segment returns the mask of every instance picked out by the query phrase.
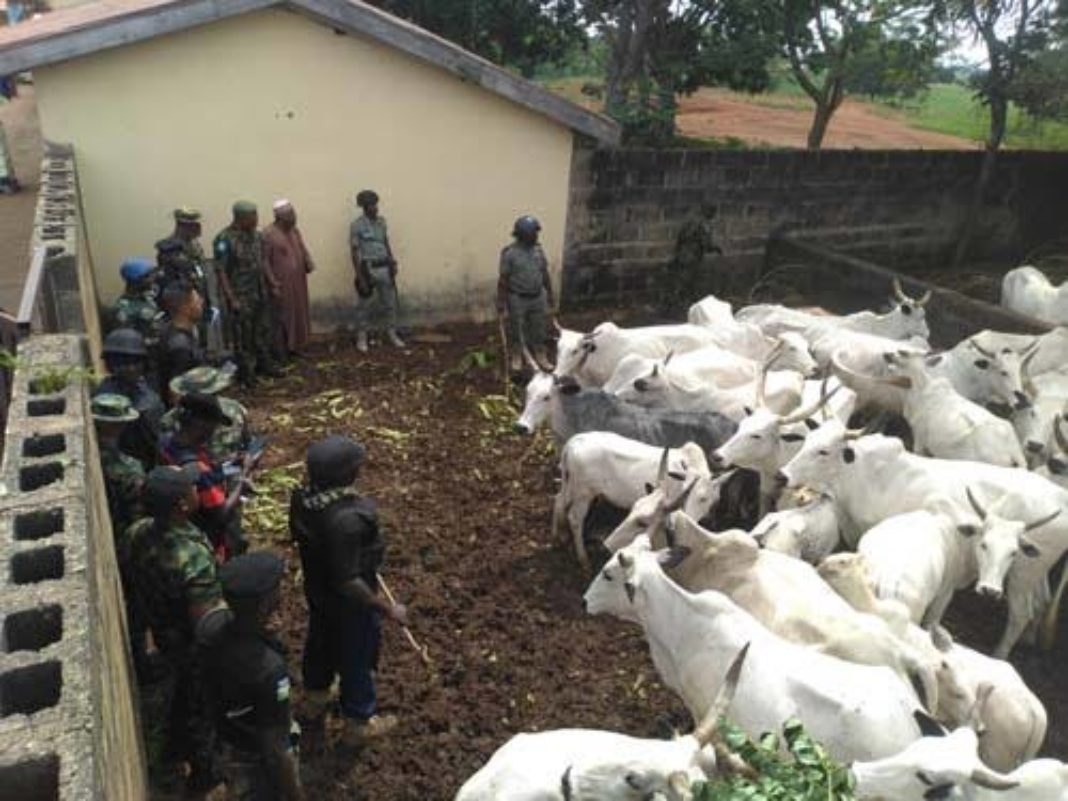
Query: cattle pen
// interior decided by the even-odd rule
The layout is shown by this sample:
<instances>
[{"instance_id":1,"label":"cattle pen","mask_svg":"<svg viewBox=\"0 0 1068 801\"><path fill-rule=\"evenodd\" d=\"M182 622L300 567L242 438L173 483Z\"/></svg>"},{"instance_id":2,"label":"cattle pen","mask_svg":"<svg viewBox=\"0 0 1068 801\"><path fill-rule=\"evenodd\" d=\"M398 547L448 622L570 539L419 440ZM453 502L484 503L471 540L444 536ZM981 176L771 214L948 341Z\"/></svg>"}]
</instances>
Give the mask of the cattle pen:
<instances>
[{"instance_id":1,"label":"cattle pen","mask_svg":"<svg viewBox=\"0 0 1068 801\"><path fill-rule=\"evenodd\" d=\"M272 439L268 457L248 519L259 545L278 548L290 558L281 627L294 669L298 665L305 615L296 558L286 527L287 494L303 477L302 459L307 442L332 431L352 431L363 437L371 450L363 488L379 500L389 540L388 579L412 610L412 627L432 659L428 668L396 628L388 630L381 666L383 707L404 720L399 736L354 755L329 745L330 732L307 731L302 756L313 798L446 799L514 732L574 727L600 728L655 738L691 726L683 704L660 682L639 629L613 619L583 615L581 596L588 582L567 543L550 538L550 513L556 485L555 447L547 433L524 439L511 432L522 387L513 392L511 405L502 395L495 328L470 325L419 337L409 354L381 351L366 359L341 339L322 342L267 391L246 399L256 427ZM894 276L903 280L910 294L922 290L923 272L904 275L797 240L772 241L753 299L827 306L837 312L879 306L887 299ZM1068 753L1068 697L1056 667L1068 660L1068 627L1062 619L1060 637L1053 653L1021 646L1011 660L1047 707L1051 723L1042 754L1061 757ZM1039 324L938 286L928 313L937 342L954 340L988 326L1022 332L1041 331ZM1000 631L1003 609L993 602L962 592L946 621L960 641L989 653ZM624 324L656 321L655 310L639 307L564 313L564 323L584 331L607 318Z\"/></svg>"}]
</instances>

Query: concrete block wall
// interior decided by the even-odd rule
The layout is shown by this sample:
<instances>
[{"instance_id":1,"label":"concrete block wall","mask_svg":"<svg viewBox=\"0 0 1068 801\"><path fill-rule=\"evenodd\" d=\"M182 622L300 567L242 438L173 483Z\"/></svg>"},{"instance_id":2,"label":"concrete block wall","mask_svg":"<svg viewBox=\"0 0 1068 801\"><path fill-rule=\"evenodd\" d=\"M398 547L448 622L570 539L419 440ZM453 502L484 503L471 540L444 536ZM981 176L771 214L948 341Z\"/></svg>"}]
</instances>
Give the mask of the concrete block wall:
<instances>
[{"instance_id":1,"label":"concrete block wall","mask_svg":"<svg viewBox=\"0 0 1068 801\"><path fill-rule=\"evenodd\" d=\"M85 345L81 336L32 336L18 347L21 367L16 370L0 477L0 793L0 801L138 800L146 797L143 747L140 739L120 586L95 437L88 413L89 388L82 380L72 379L60 393L40 395L35 380L46 370L85 364Z\"/></svg>"},{"instance_id":2,"label":"concrete block wall","mask_svg":"<svg viewBox=\"0 0 1068 801\"><path fill-rule=\"evenodd\" d=\"M619 149L580 152L574 165L563 278L565 303L576 305L597 302L627 304L653 291L661 272L672 258L677 230L707 202L716 205L715 233L725 257L716 259L710 290L729 291L748 287L762 262L766 241L773 232L797 231L819 243L902 269L936 267L947 262L970 198L981 155L976 152L903 151L747 151ZM1056 210L1062 208L1068 179L1068 153L1003 153L983 211L975 253L981 258L1015 258L1060 234Z\"/></svg>"}]
</instances>

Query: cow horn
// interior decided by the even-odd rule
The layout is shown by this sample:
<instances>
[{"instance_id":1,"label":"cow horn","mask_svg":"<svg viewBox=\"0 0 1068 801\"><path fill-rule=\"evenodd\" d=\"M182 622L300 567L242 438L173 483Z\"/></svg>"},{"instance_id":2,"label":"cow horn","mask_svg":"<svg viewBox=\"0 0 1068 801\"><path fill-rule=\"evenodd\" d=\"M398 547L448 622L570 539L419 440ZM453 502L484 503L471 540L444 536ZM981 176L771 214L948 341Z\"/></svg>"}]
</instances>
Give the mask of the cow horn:
<instances>
[{"instance_id":1,"label":"cow horn","mask_svg":"<svg viewBox=\"0 0 1068 801\"><path fill-rule=\"evenodd\" d=\"M974 337L968 339L968 343L982 355L990 359L997 359L997 354L981 346Z\"/></svg>"},{"instance_id":2,"label":"cow horn","mask_svg":"<svg viewBox=\"0 0 1068 801\"><path fill-rule=\"evenodd\" d=\"M933 291L929 289L919 298L915 302L916 306L921 307L925 307L929 303L933 296Z\"/></svg>"},{"instance_id":3,"label":"cow horn","mask_svg":"<svg viewBox=\"0 0 1068 801\"><path fill-rule=\"evenodd\" d=\"M892 283L892 289L894 297L901 303L908 302L911 300L904 292L899 278L895 277Z\"/></svg>"},{"instance_id":4,"label":"cow horn","mask_svg":"<svg viewBox=\"0 0 1068 801\"><path fill-rule=\"evenodd\" d=\"M1022 359L1020 368L1021 380L1025 393L1033 399L1037 398L1039 393L1037 387L1035 386L1031 372L1031 363L1038 352L1036 348L1028 352Z\"/></svg>"},{"instance_id":5,"label":"cow horn","mask_svg":"<svg viewBox=\"0 0 1068 801\"><path fill-rule=\"evenodd\" d=\"M1003 776L982 768L975 768L971 774L971 781L980 787L987 789L998 791L1010 790L1019 786L1019 782L1013 781Z\"/></svg>"},{"instance_id":6,"label":"cow horn","mask_svg":"<svg viewBox=\"0 0 1068 801\"><path fill-rule=\"evenodd\" d=\"M1037 351L1040 346L1042 341L1041 338L1036 336L1032 339L1031 343L1020 351L1020 356L1026 356Z\"/></svg>"},{"instance_id":7,"label":"cow horn","mask_svg":"<svg viewBox=\"0 0 1068 801\"><path fill-rule=\"evenodd\" d=\"M678 497L665 507L665 511L669 514L679 510L685 505L697 482L699 477L695 476L685 487Z\"/></svg>"},{"instance_id":8,"label":"cow horn","mask_svg":"<svg viewBox=\"0 0 1068 801\"><path fill-rule=\"evenodd\" d=\"M966 487L966 494L969 501L974 510L981 520L986 520L987 516L987 512L979 503L972 492L971 487Z\"/></svg>"},{"instance_id":9,"label":"cow horn","mask_svg":"<svg viewBox=\"0 0 1068 801\"><path fill-rule=\"evenodd\" d=\"M1041 527L1050 522L1061 514L1061 510L1059 509L1025 526L1025 533Z\"/></svg>"},{"instance_id":10,"label":"cow horn","mask_svg":"<svg viewBox=\"0 0 1068 801\"><path fill-rule=\"evenodd\" d=\"M850 378L856 382L876 382L907 390L912 388L912 380L906 376L897 375L888 377L867 375L854 370L839 362L836 353L831 358L831 367L841 380L843 375Z\"/></svg>"},{"instance_id":11,"label":"cow horn","mask_svg":"<svg viewBox=\"0 0 1068 801\"><path fill-rule=\"evenodd\" d=\"M806 408L802 408L786 416L779 416L780 424L785 425L799 422L806 419L824 407L830 399L843 386L840 384L827 392L828 382L826 377L821 388L821 393L820 397L817 401Z\"/></svg>"},{"instance_id":12,"label":"cow horn","mask_svg":"<svg viewBox=\"0 0 1068 801\"><path fill-rule=\"evenodd\" d=\"M663 484L667 474L670 449L664 447L658 467L657 480L657 484Z\"/></svg>"},{"instance_id":13,"label":"cow horn","mask_svg":"<svg viewBox=\"0 0 1068 801\"><path fill-rule=\"evenodd\" d=\"M714 701L704 718L695 730L693 735L701 747L708 745L717 737L718 731L719 719L726 714L733 700L741 674L751 643L746 643L735 657L727 671L723 681Z\"/></svg>"},{"instance_id":14,"label":"cow horn","mask_svg":"<svg viewBox=\"0 0 1068 801\"><path fill-rule=\"evenodd\" d=\"M558 317L554 315L552 318L552 323L555 329L558 334L562 334L565 330L560 323Z\"/></svg>"},{"instance_id":15,"label":"cow horn","mask_svg":"<svg viewBox=\"0 0 1068 801\"><path fill-rule=\"evenodd\" d=\"M666 368L674 356L676 351L670 350L664 358L662 364L662 366Z\"/></svg>"},{"instance_id":16,"label":"cow horn","mask_svg":"<svg viewBox=\"0 0 1068 801\"><path fill-rule=\"evenodd\" d=\"M1060 426L1066 421L1063 415L1059 414L1055 416L1053 423L1053 430L1055 441L1062 452L1068 455L1068 438Z\"/></svg>"}]
</instances>

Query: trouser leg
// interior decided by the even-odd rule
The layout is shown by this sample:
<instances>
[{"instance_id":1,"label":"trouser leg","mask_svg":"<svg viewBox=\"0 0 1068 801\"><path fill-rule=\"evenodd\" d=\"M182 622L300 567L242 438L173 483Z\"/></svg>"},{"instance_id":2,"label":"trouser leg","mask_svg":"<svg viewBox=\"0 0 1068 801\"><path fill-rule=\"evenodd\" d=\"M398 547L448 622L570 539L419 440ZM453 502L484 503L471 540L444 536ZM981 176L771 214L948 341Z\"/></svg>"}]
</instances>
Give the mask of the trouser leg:
<instances>
[{"instance_id":1,"label":"trouser leg","mask_svg":"<svg viewBox=\"0 0 1068 801\"><path fill-rule=\"evenodd\" d=\"M382 326L388 331L395 330L397 321L397 295L396 288L390 269L386 268L373 268L372 275L375 287L375 293L379 299Z\"/></svg>"},{"instance_id":2,"label":"trouser leg","mask_svg":"<svg viewBox=\"0 0 1068 801\"><path fill-rule=\"evenodd\" d=\"M307 634L304 649L302 663L303 682L307 690L318 691L328 690L332 685L337 674L338 664L338 643L342 636L338 626L320 611L313 610L309 613Z\"/></svg>"},{"instance_id":3,"label":"trouser leg","mask_svg":"<svg viewBox=\"0 0 1068 801\"><path fill-rule=\"evenodd\" d=\"M345 622L342 634L340 675L340 703L342 712L346 717L364 721L373 717L378 709L374 679L381 639L381 615L377 610L366 609L350 616Z\"/></svg>"},{"instance_id":4,"label":"trouser leg","mask_svg":"<svg viewBox=\"0 0 1068 801\"><path fill-rule=\"evenodd\" d=\"M254 344L257 368L261 371L272 371L277 368L273 357L274 343L273 312L271 303L262 297L255 305L252 320L252 333Z\"/></svg>"}]
</instances>

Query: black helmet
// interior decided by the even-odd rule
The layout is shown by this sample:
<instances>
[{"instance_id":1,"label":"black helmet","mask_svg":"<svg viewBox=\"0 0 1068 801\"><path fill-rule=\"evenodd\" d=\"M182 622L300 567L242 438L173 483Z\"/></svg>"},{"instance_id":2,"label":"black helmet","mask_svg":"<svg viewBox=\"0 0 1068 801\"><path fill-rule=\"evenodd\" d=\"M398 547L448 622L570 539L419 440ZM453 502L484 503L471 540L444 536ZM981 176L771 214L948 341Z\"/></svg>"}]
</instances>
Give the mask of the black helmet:
<instances>
[{"instance_id":1,"label":"black helmet","mask_svg":"<svg viewBox=\"0 0 1068 801\"><path fill-rule=\"evenodd\" d=\"M103 341L102 353L106 356L111 355L146 357L147 353L143 337L138 331L128 328L119 328L108 334Z\"/></svg>"},{"instance_id":2,"label":"black helmet","mask_svg":"<svg viewBox=\"0 0 1068 801\"><path fill-rule=\"evenodd\" d=\"M532 236L536 234L541 230L541 226L538 220L534 217L530 215L524 215L515 221L513 229L513 236L518 236L523 235Z\"/></svg>"},{"instance_id":3,"label":"black helmet","mask_svg":"<svg viewBox=\"0 0 1068 801\"><path fill-rule=\"evenodd\" d=\"M317 488L330 488L346 486L354 481L358 470L366 459L366 449L362 445L347 437L335 435L310 445L307 455L307 466L310 483Z\"/></svg>"}]
</instances>

